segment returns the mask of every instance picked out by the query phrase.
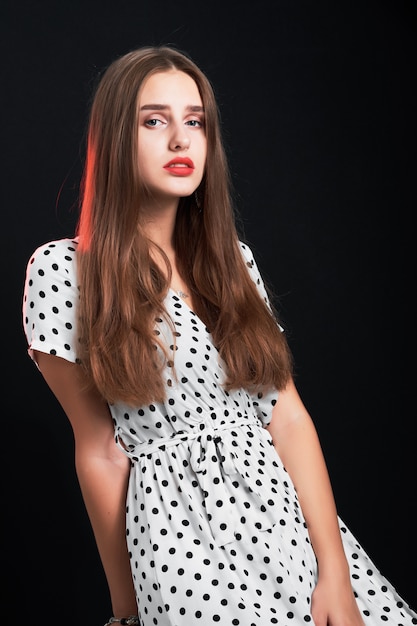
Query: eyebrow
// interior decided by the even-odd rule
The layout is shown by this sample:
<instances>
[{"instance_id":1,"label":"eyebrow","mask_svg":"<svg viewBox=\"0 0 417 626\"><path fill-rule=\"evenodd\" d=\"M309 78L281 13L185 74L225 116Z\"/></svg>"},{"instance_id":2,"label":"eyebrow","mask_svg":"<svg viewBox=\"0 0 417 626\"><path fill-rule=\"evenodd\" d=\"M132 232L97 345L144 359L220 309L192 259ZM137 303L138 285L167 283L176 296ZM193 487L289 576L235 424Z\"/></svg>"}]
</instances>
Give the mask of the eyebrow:
<instances>
[{"instance_id":1,"label":"eyebrow","mask_svg":"<svg viewBox=\"0 0 417 626\"><path fill-rule=\"evenodd\" d=\"M154 104L150 103L152 104L146 104L140 107L140 110L161 110L161 111L165 110L170 109L170 106L165 104ZM204 107L199 105L189 105L185 108L191 112L204 112Z\"/></svg>"}]
</instances>

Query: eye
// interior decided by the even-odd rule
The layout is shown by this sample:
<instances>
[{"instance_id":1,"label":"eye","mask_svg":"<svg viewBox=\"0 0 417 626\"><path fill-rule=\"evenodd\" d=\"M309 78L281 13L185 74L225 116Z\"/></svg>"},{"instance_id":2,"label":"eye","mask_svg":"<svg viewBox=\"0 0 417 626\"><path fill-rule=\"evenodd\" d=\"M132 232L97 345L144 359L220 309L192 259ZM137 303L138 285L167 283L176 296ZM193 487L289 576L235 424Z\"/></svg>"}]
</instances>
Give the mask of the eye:
<instances>
[{"instance_id":1,"label":"eye","mask_svg":"<svg viewBox=\"0 0 417 626\"><path fill-rule=\"evenodd\" d=\"M186 122L186 124L192 127L198 128L202 128L204 125L203 121L199 119L191 119Z\"/></svg>"},{"instance_id":2,"label":"eye","mask_svg":"<svg viewBox=\"0 0 417 626\"><path fill-rule=\"evenodd\" d=\"M157 118L150 118L144 122L145 125L151 127L155 127L159 125L159 124L163 124L163 121Z\"/></svg>"}]
</instances>

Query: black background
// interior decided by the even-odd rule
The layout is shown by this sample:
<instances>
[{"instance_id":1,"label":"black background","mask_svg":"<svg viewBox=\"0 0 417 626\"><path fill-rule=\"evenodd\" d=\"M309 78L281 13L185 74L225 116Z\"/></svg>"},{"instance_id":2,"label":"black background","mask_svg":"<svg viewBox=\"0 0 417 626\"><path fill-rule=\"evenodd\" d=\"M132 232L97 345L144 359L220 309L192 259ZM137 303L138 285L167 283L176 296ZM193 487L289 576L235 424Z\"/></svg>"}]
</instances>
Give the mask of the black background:
<instances>
[{"instance_id":1,"label":"black background","mask_svg":"<svg viewBox=\"0 0 417 626\"><path fill-rule=\"evenodd\" d=\"M34 248L47 240L73 234L77 214L76 203L89 98L96 73L118 56L143 44L171 43L187 51L212 80L218 99L239 209L246 234L265 278L275 291L296 361L298 388L318 428L331 475L339 512L376 564L410 604L417 606L415 503L416 460L414 426L415 361L415 244L413 215L415 208L415 81L416 23L410 2L257 1L253 2L127 1L111 2L3 2L0 9L2 134L2 227L3 329L6 341L3 350L3 508L7 588L2 615L29 615L31 624L101 625L110 614L107 589L74 472L72 434L68 422L27 355L22 325L21 302L26 263Z\"/></svg>"}]
</instances>

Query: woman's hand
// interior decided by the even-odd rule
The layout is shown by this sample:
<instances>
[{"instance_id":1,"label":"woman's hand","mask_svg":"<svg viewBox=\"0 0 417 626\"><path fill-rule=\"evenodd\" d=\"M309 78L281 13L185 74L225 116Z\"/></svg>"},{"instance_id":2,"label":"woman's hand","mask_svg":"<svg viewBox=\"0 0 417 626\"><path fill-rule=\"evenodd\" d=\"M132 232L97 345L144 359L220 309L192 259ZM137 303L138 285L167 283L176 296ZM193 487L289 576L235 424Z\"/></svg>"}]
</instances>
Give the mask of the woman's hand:
<instances>
[{"instance_id":1,"label":"woman's hand","mask_svg":"<svg viewBox=\"0 0 417 626\"><path fill-rule=\"evenodd\" d=\"M364 626L364 621L361 615L350 583L349 576L341 576L330 572L325 575L320 575L316 586L312 595L312 603L311 612L315 626Z\"/></svg>"}]
</instances>

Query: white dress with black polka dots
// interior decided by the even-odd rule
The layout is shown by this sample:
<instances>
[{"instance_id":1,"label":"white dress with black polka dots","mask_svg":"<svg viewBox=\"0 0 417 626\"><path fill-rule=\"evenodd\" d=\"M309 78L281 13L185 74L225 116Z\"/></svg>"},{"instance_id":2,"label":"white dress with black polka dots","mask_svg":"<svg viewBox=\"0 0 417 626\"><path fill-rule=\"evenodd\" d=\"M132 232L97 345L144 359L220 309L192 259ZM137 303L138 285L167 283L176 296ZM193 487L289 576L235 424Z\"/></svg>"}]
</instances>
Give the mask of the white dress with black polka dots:
<instances>
[{"instance_id":1,"label":"white dress with black polka dots","mask_svg":"<svg viewBox=\"0 0 417 626\"><path fill-rule=\"evenodd\" d=\"M243 390L228 392L223 389L224 370L208 329L189 307L172 290L164 303L176 327L175 382L170 362L165 369L166 401L133 409L121 404L111 406L117 442L122 440L132 463L127 500L127 539L142 626L182 626L219 624L226 626L298 625L312 623L310 601L317 574L316 562L295 489L276 452L266 429L277 394L256 397ZM74 333L78 295L76 272L77 239L62 239L42 245L35 251L28 264L23 308L24 324L31 357L33 349L53 354L73 362L77 361L77 339ZM339 520L357 601L367 625L387 624L393 626L417 624L417 616L379 572L343 522ZM264 298L267 294L250 250L242 244L249 271ZM156 319L158 330L172 343L172 334L166 323Z\"/></svg>"}]
</instances>

